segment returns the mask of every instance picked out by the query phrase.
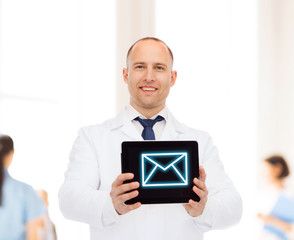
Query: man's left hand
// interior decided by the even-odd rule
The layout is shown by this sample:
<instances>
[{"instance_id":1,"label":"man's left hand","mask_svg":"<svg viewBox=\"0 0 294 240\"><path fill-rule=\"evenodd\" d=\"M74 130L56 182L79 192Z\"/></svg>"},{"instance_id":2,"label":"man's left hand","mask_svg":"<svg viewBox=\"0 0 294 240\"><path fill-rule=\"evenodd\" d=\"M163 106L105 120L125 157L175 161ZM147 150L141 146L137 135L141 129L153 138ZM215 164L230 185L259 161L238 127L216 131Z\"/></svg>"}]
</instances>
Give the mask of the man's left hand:
<instances>
[{"instance_id":1,"label":"man's left hand","mask_svg":"<svg viewBox=\"0 0 294 240\"><path fill-rule=\"evenodd\" d=\"M193 201L191 198L187 204L184 204L185 209L186 209L190 216L195 217L199 216L202 214L205 207L207 201L208 191L205 184L206 174L204 169L201 165L199 168L199 179L195 178L194 177L193 182L195 184L193 187L193 191L199 196L200 200L199 202Z\"/></svg>"}]
</instances>

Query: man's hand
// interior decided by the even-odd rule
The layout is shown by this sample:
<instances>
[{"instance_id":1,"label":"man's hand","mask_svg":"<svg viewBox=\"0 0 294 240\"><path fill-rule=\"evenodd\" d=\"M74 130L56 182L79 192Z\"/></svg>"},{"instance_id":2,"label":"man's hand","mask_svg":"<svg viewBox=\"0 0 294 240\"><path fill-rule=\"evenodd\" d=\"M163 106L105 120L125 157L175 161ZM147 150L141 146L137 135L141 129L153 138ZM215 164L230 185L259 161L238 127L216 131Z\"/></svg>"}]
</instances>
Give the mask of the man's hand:
<instances>
[{"instance_id":1,"label":"man's hand","mask_svg":"<svg viewBox=\"0 0 294 240\"><path fill-rule=\"evenodd\" d=\"M112 189L110 193L110 195L112 199L113 204L117 212L117 213L121 215L138 208L142 205L141 204L140 202L134 203L136 204L124 205L125 201L129 200L135 197L139 194L138 190L133 190L138 188L139 186L139 182L124 183L124 181L133 179L134 178L134 174L130 173L123 173L125 174L120 174L113 183L112 185Z\"/></svg>"},{"instance_id":2,"label":"man's hand","mask_svg":"<svg viewBox=\"0 0 294 240\"><path fill-rule=\"evenodd\" d=\"M204 168L201 166L200 165L199 170L200 179L194 178L193 181L195 185L194 187L193 185L193 191L199 196L200 200L199 202L193 201L191 198L187 204L184 204L185 209L186 209L190 216L195 217L199 216L202 214L205 207L207 201L207 197L208 193L205 183L206 175Z\"/></svg>"}]
</instances>

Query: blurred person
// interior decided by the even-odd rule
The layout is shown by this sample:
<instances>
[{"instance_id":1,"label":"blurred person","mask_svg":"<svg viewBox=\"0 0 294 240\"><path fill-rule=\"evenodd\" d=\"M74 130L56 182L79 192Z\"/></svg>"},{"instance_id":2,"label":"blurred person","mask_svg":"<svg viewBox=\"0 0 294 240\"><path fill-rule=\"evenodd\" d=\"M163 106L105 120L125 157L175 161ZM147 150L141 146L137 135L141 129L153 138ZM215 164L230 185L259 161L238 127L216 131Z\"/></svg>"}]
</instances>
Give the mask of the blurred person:
<instances>
[{"instance_id":1,"label":"blurred person","mask_svg":"<svg viewBox=\"0 0 294 240\"><path fill-rule=\"evenodd\" d=\"M65 176L65 180L59 192L59 203L64 216L72 220L80 221L90 225L90 235L92 240L101 239L126 239L130 240L147 239L166 239L170 240L181 239L202 240L204 232L214 229L223 229L239 222L242 211L242 202L239 194L232 182L224 170L223 165L218 156L218 152L208 133L190 128L179 122L176 119L166 106L166 100L177 79L177 72L172 69L173 61L173 55L169 47L160 39L148 37L139 40L132 45L127 54L126 68L122 70L124 82L129 86L130 102L118 116L101 124L82 128L74 144L70 157L70 162ZM163 204L143 205L139 202L126 206L125 202L141 193L137 190L140 184L137 180L130 183L124 181L134 179L134 173L127 173L121 174L121 142L133 140L137 141L150 140L194 140L198 142L199 150L199 173L200 177L193 179L193 191L200 197L200 201L196 202L191 199L185 204ZM193 112L197 110L189 109Z\"/></svg>"},{"instance_id":2,"label":"blurred person","mask_svg":"<svg viewBox=\"0 0 294 240\"><path fill-rule=\"evenodd\" d=\"M264 223L264 227L259 240L294 240L294 198L293 194L287 188L286 180L289 176L290 172L288 165L286 161L282 156L275 155L265 159L264 163L266 170L267 176L267 180L274 192L276 192L277 196L271 209L269 214L259 213L258 218Z\"/></svg>"},{"instance_id":3,"label":"blurred person","mask_svg":"<svg viewBox=\"0 0 294 240\"><path fill-rule=\"evenodd\" d=\"M0 240L39 240L37 236L37 229L41 219L45 213L45 206L35 192L32 187L11 177L8 172L8 168L12 161L14 154L14 146L12 138L6 135L1 135L0 138Z\"/></svg>"},{"instance_id":4,"label":"blurred person","mask_svg":"<svg viewBox=\"0 0 294 240\"><path fill-rule=\"evenodd\" d=\"M46 207L47 212L40 222L38 230L38 240L57 240L57 237L55 225L54 225L49 216L48 208L49 204L48 198L48 194L44 189L37 191L38 196L39 196L45 205Z\"/></svg>"}]
</instances>

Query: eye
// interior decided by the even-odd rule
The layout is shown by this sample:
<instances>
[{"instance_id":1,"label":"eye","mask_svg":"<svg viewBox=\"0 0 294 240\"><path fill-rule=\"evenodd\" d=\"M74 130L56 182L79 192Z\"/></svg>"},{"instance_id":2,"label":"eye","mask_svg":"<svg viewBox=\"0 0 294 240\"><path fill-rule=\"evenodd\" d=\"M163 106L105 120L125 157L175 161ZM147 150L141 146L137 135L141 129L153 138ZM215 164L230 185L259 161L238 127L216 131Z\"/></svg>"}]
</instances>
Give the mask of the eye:
<instances>
[{"instance_id":1,"label":"eye","mask_svg":"<svg viewBox=\"0 0 294 240\"><path fill-rule=\"evenodd\" d=\"M160 66L156 66L156 70L163 71L164 69L164 67Z\"/></svg>"},{"instance_id":2,"label":"eye","mask_svg":"<svg viewBox=\"0 0 294 240\"><path fill-rule=\"evenodd\" d=\"M136 64L135 69L143 69L143 65L137 65Z\"/></svg>"}]
</instances>

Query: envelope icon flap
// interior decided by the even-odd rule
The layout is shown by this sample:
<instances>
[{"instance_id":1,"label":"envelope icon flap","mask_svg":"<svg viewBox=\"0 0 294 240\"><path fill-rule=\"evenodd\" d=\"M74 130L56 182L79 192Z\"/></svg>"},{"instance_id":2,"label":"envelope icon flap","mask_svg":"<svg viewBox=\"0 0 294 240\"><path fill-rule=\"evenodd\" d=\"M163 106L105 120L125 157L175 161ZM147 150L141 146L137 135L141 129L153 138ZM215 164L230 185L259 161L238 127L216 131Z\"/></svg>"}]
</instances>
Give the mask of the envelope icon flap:
<instances>
[{"instance_id":1,"label":"envelope icon flap","mask_svg":"<svg viewBox=\"0 0 294 240\"><path fill-rule=\"evenodd\" d=\"M142 186L152 186L154 187L159 186L173 186L186 185L188 184L187 153L185 152L179 152L175 153L142 153Z\"/></svg>"},{"instance_id":2,"label":"envelope icon flap","mask_svg":"<svg viewBox=\"0 0 294 240\"><path fill-rule=\"evenodd\" d=\"M183 154L145 154L143 156L147 162L150 162L156 165L164 171L181 160L185 155Z\"/></svg>"}]
</instances>

